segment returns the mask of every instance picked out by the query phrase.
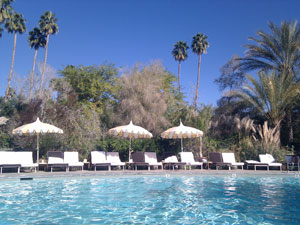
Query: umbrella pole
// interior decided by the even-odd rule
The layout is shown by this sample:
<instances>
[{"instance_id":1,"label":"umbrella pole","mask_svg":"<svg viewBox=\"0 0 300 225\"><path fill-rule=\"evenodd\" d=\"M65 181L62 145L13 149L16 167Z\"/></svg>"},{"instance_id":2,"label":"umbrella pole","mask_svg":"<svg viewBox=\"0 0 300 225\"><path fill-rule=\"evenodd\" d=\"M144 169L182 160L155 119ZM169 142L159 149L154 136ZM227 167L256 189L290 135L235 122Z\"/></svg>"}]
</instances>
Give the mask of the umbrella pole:
<instances>
[{"instance_id":1,"label":"umbrella pole","mask_svg":"<svg viewBox=\"0 0 300 225\"><path fill-rule=\"evenodd\" d=\"M183 140L181 136L181 150L183 153Z\"/></svg>"},{"instance_id":2,"label":"umbrella pole","mask_svg":"<svg viewBox=\"0 0 300 225\"><path fill-rule=\"evenodd\" d=\"M131 137L130 135L130 139L129 152L129 158L128 162L130 162L131 154Z\"/></svg>"},{"instance_id":3,"label":"umbrella pole","mask_svg":"<svg viewBox=\"0 0 300 225\"><path fill-rule=\"evenodd\" d=\"M39 133L37 133L37 164L39 164Z\"/></svg>"}]
</instances>

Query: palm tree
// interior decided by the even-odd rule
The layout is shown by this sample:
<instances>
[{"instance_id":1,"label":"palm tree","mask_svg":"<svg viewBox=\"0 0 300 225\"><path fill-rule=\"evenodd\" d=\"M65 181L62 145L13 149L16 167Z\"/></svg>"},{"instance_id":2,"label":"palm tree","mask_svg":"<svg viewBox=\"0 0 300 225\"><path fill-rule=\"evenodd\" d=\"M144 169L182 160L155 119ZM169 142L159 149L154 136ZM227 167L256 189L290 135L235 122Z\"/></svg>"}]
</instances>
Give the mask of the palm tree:
<instances>
[{"instance_id":1,"label":"palm tree","mask_svg":"<svg viewBox=\"0 0 300 225\"><path fill-rule=\"evenodd\" d=\"M249 37L249 40L256 42L253 44L245 45L248 49L244 58L239 58L240 62L238 66L243 72L260 69L265 71L270 70L277 70L279 75L287 73L291 73L295 78L295 83L300 81L299 73L300 61L300 27L296 21L287 22L283 21L280 26L276 26L275 24L271 22L268 25L270 30L270 34L260 30L256 33L258 37ZM289 130L289 142L291 143L293 140L293 130L292 121L291 110L287 113L287 118Z\"/></svg>"},{"instance_id":2,"label":"palm tree","mask_svg":"<svg viewBox=\"0 0 300 225\"><path fill-rule=\"evenodd\" d=\"M17 35L17 33L21 34L25 32L26 31L26 27L25 24L26 20L23 18L22 14L16 13L15 13L8 19L7 20L5 25L5 29L10 33L14 33L14 42L12 58L10 73L9 74L7 87L5 95L5 102L7 102L8 94L9 94L10 84L12 76L14 63L15 54Z\"/></svg>"},{"instance_id":3,"label":"palm tree","mask_svg":"<svg viewBox=\"0 0 300 225\"><path fill-rule=\"evenodd\" d=\"M0 0L0 25L5 22L8 18L10 18L13 13L13 8L11 6L11 2L14 0ZM2 27L0 27L0 38L2 35L2 31L3 31Z\"/></svg>"},{"instance_id":4,"label":"palm tree","mask_svg":"<svg viewBox=\"0 0 300 225\"><path fill-rule=\"evenodd\" d=\"M205 55L207 53L207 49L209 46L209 44L206 39L207 39L207 36L203 34L197 33L193 38L193 40L191 46L193 52L199 56L198 65L198 69L197 84L195 96L195 103L194 101L195 108L197 108L198 96L199 82L200 76L200 72L201 56L204 52Z\"/></svg>"},{"instance_id":5,"label":"palm tree","mask_svg":"<svg viewBox=\"0 0 300 225\"><path fill-rule=\"evenodd\" d=\"M55 14L50 11L46 11L40 18L39 25L40 31L48 38L46 39L45 52L44 61L42 73L39 90L39 96L41 96L42 87L44 80L46 63L47 59L47 53L48 49L49 39L50 34L54 34L58 33L58 25L55 23L59 20L56 18L55 19Z\"/></svg>"},{"instance_id":6,"label":"palm tree","mask_svg":"<svg viewBox=\"0 0 300 225\"><path fill-rule=\"evenodd\" d=\"M295 73L300 62L300 55L299 51L300 47L300 27L297 23L297 21L288 22L284 21L279 28L274 23L270 22L268 26L271 32L272 33L267 33L261 30L256 33L259 38L251 37L248 39L257 43L246 45L248 49L244 58L240 58L241 61L239 66L245 71L249 71L258 69L261 70L272 70L274 69L280 72L284 71L290 73Z\"/></svg>"},{"instance_id":7,"label":"palm tree","mask_svg":"<svg viewBox=\"0 0 300 225\"><path fill-rule=\"evenodd\" d=\"M32 98L32 94L34 77L35 64L36 62L37 52L40 47L45 47L46 43L46 39L45 35L43 35L39 28L35 27L32 31L29 32L28 43L29 41L30 47L35 49L35 52L33 61L33 65L30 78L30 99Z\"/></svg>"},{"instance_id":8,"label":"palm tree","mask_svg":"<svg viewBox=\"0 0 300 225\"><path fill-rule=\"evenodd\" d=\"M280 123L284 118L287 112L293 105L295 101L299 98L300 94L300 85L294 82L294 77L289 73L283 73L279 75L279 71L274 70L273 73L269 74L261 70L258 74L259 80L255 80L250 74L247 77L251 85L246 85L241 91L233 93L242 98L253 105L260 112L268 119L272 122L274 127L280 129Z\"/></svg>"},{"instance_id":9,"label":"palm tree","mask_svg":"<svg viewBox=\"0 0 300 225\"><path fill-rule=\"evenodd\" d=\"M187 49L189 48L187 44L187 42L179 41L174 44L174 48L172 52L172 54L175 60L178 61L178 79L179 93L180 91L180 75L181 61L182 61L186 60L188 56L187 53Z\"/></svg>"}]
</instances>

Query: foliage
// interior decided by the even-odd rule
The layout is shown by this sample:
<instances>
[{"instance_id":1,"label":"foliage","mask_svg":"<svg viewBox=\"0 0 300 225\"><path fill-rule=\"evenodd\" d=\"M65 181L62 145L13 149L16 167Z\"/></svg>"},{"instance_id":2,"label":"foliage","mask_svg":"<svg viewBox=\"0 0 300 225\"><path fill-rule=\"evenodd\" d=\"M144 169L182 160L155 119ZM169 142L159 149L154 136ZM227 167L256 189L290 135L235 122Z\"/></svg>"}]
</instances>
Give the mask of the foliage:
<instances>
[{"instance_id":1,"label":"foliage","mask_svg":"<svg viewBox=\"0 0 300 225\"><path fill-rule=\"evenodd\" d=\"M245 78L245 73L243 72L239 66L240 65L240 61L238 57L239 56L234 55L221 69L221 75L217 80L216 78L214 82L219 85L219 89L223 91L224 90L228 88L231 90L235 88L239 88L244 82L246 77Z\"/></svg>"},{"instance_id":2,"label":"foliage","mask_svg":"<svg viewBox=\"0 0 300 225\"><path fill-rule=\"evenodd\" d=\"M168 109L167 100L170 99L170 91L172 91L171 85L172 79L169 78L173 75L168 72L158 63L154 63L149 66L145 66L140 68L137 66L122 75L120 82L120 89L118 93L118 107L117 111L119 120L119 124L127 123L131 120L136 124L145 128L156 135L160 134L169 123L166 117L167 109Z\"/></svg>"},{"instance_id":3,"label":"foliage","mask_svg":"<svg viewBox=\"0 0 300 225\"><path fill-rule=\"evenodd\" d=\"M248 49L245 57L240 59L241 61L240 67L245 71L253 70L257 69L268 70L277 70L278 72L291 73L295 74L299 65L300 59L299 47L300 41L300 27L296 21L289 22L283 21L280 27L276 26L274 23L270 22L269 27L271 33L267 33L261 30L257 32L258 38L253 37L249 37L249 40L256 42L255 44L251 44L245 45Z\"/></svg>"},{"instance_id":4,"label":"foliage","mask_svg":"<svg viewBox=\"0 0 300 225\"><path fill-rule=\"evenodd\" d=\"M118 89L117 79L117 70L113 64L106 64L99 66L86 66L88 67L81 66L77 67L70 65L71 66L66 66L63 70L59 72L63 77L52 81L56 91L58 91L58 96L61 96L65 90L64 84L69 84L77 96L78 102L83 104L98 112L103 112L103 108L106 101L110 104L115 104L116 100L116 93Z\"/></svg>"},{"instance_id":5,"label":"foliage","mask_svg":"<svg viewBox=\"0 0 300 225\"><path fill-rule=\"evenodd\" d=\"M236 94L252 104L254 106L269 119L270 119L275 127L281 122L284 117L287 110L292 107L293 103L299 98L300 88L299 84L293 83L293 76L286 74L279 74L275 71L271 74L267 74L262 71L258 73L259 81L255 80L252 76L248 75L248 78L252 85L246 85L241 92L234 92Z\"/></svg>"},{"instance_id":6,"label":"foliage","mask_svg":"<svg viewBox=\"0 0 300 225\"><path fill-rule=\"evenodd\" d=\"M11 17L14 12L13 7L12 9L11 2L12 4L13 0L0 0L0 38L2 35L3 30L1 26L1 25L6 22L7 19L11 18Z\"/></svg>"}]
</instances>

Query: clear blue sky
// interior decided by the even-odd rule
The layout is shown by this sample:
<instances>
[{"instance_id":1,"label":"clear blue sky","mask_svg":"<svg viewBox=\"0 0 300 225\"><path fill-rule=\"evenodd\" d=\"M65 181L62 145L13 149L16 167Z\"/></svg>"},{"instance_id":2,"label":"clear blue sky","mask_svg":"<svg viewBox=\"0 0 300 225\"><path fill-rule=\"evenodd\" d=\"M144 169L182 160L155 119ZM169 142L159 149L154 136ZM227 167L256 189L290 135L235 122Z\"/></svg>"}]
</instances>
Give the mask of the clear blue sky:
<instances>
[{"instance_id":1,"label":"clear blue sky","mask_svg":"<svg viewBox=\"0 0 300 225\"><path fill-rule=\"evenodd\" d=\"M59 71L65 65L86 65L101 64L106 61L114 63L118 67L130 67L138 62L147 64L153 60L160 60L167 69L177 75L178 64L171 55L174 43L179 40L187 41L190 46L193 36L198 32L207 34L210 45L207 55L202 56L200 80L199 101L208 104L215 104L222 95L214 81L220 74L220 68L235 54L244 55L245 50L243 46L249 42L247 38L254 35L259 29L267 30L267 21L272 21L279 25L282 20L299 20L300 0L253 0L249 1L229 0L191 1L169 0L88 0L84 1L80 0L15 0L13 6L17 12L22 13L27 21L27 33L18 36L14 72L23 76L28 75L31 70L34 52L29 46L27 40L29 31L38 24L39 18L44 12L50 10L55 13L58 19L59 33L50 37L47 63ZM0 95L4 95L10 67L13 43L13 35L4 33L0 41ZM187 95L187 100L191 100L197 77L197 56L189 49L188 59L182 63L182 69L181 73L183 90ZM44 53L43 49L38 52L38 60L43 61Z\"/></svg>"}]
</instances>

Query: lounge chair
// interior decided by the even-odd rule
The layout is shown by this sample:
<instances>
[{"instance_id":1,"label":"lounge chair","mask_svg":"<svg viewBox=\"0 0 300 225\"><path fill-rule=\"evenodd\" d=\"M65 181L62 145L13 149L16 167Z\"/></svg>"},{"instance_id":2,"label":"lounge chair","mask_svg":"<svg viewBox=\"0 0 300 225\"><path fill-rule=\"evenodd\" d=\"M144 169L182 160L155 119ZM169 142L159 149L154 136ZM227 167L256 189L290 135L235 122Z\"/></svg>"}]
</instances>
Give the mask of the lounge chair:
<instances>
[{"instance_id":1,"label":"lounge chair","mask_svg":"<svg viewBox=\"0 0 300 225\"><path fill-rule=\"evenodd\" d=\"M80 170L83 170L84 163L83 162L79 162L78 152L64 152L64 163L68 163L69 168L75 167L74 168L78 167L82 169Z\"/></svg>"},{"instance_id":2,"label":"lounge chair","mask_svg":"<svg viewBox=\"0 0 300 225\"><path fill-rule=\"evenodd\" d=\"M110 172L111 170L111 163L107 161L106 156L106 152L102 151L92 151L91 154L91 165L94 166L94 171L96 171L97 167L107 167Z\"/></svg>"},{"instance_id":3,"label":"lounge chair","mask_svg":"<svg viewBox=\"0 0 300 225\"><path fill-rule=\"evenodd\" d=\"M60 151L49 151L47 154L48 158L48 162L47 165L51 172L53 172L53 168L64 169L65 169L66 172L69 171L69 164L64 162L64 153Z\"/></svg>"},{"instance_id":4,"label":"lounge chair","mask_svg":"<svg viewBox=\"0 0 300 225\"><path fill-rule=\"evenodd\" d=\"M243 169L244 163L242 162L236 162L234 153L222 153L222 158L224 163L229 163L231 164L230 169L233 165L234 166L236 167L241 166L242 171Z\"/></svg>"},{"instance_id":5,"label":"lounge chair","mask_svg":"<svg viewBox=\"0 0 300 225\"><path fill-rule=\"evenodd\" d=\"M150 167L149 163L145 162L145 157L144 152L134 152L131 154L132 162L128 163L130 165L134 167L136 171L138 168L138 166L142 166L144 167L146 166L150 171Z\"/></svg>"},{"instance_id":6,"label":"lounge chair","mask_svg":"<svg viewBox=\"0 0 300 225\"><path fill-rule=\"evenodd\" d=\"M266 167L269 172L269 170L270 167L279 167L281 171L282 169L282 163L275 163L275 160L272 155L268 154L261 154L259 155L260 163L259 161L251 160L246 160L247 168L247 170L249 166L253 166L255 171L257 168L258 167Z\"/></svg>"},{"instance_id":7,"label":"lounge chair","mask_svg":"<svg viewBox=\"0 0 300 225\"><path fill-rule=\"evenodd\" d=\"M186 163L186 166L190 166L190 170L192 167L193 166L200 166L202 170L203 168L203 162L199 162L195 161L194 156L192 152L180 152L181 163L182 162Z\"/></svg>"},{"instance_id":8,"label":"lounge chair","mask_svg":"<svg viewBox=\"0 0 300 225\"><path fill-rule=\"evenodd\" d=\"M148 163L149 163L149 165L154 167L155 166L159 167L160 165L161 169L163 169L163 165L162 162L158 162L157 159L157 157L156 152L146 152L144 153L145 157L145 162Z\"/></svg>"},{"instance_id":9,"label":"lounge chair","mask_svg":"<svg viewBox=\"0 0 300 225\"><path fill-rule=\"evenodd\" d=\"M214 165L215 166L218 171L219 167L222 167L227 166L230 171L231 169L231 163L227 162L223 162L223 158L221 153L219 152L210 152L209 154L209 158L212 163L212 165Z\"/></svg>"},{"instance_id":10,"label":"lounge chair","mask_svg":"<svg viewBox=\"0 0 300 225\"><path fill-rule=\"evenodd\" d=\"M172 167L172 168L174 172L175 167L179 167L178 168L181 166L185 166L184 167L186 171L186 163L184 162L179 162L176 156L174 155L172 156L170 156L164 159L163 164L164 167Z\"/></svg>"},{"instance_id":11,"label":"lounge chair","mask_svg":"<svg viewBox=\"0 0 300 225\"><path fill-rule=\"evenodd\" d=\"M287 165L287 171L293 170L297 169L299 172L299 163L300 161L299 156L293 155L286 155L285 157Z\"/></svg>"},{"instance_id":12,"label":"lounge chair","mask_svg":"<svg viewBox=\"0 0 300 225\"><path fill-rule=\"evenodd\" d=\"M33 169L35 170L35 173L38 166L38 164L37 163L33 163L32 154L34 153L30 152L26 152L22 151L18 152L6 151L1 151L0 154L0 173L2 174L3 171L2 170L6 168L16 168L18 173L20 173L20 169L23 168L30 168L30 170L34 170Z\"/></svg>"},{"instance_id":13,"label":"lounge chair","mask_svg":"<svg viewBox=\"0 0 300 225\"><path fill-rule=\"evenodd\" d=\"M125 168L125 164L123 161L122 163L119 156L119 152L107 152L106 154L107 162L111 163L111 166L116 166L121 167L123 168L123 172Z\"/></svg>"}]
</instances>

